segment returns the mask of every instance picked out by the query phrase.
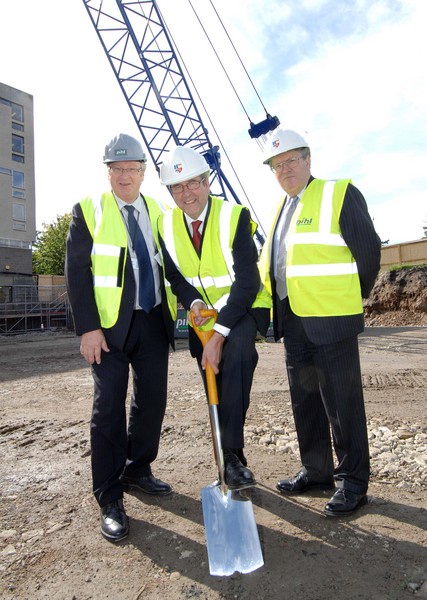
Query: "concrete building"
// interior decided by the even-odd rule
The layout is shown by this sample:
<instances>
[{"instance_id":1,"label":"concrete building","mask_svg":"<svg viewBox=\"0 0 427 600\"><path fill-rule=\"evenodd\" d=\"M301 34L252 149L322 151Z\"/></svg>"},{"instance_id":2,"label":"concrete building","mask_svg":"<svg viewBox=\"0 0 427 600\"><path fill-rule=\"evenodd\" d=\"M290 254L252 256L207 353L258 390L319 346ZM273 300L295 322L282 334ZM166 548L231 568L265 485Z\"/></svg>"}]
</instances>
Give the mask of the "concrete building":
<instances>
[{"instance_id":1,"label":"concrete building","mask_svg":"<svg viewBox=\"0 0 427 600\"><path fill-rule=\"evenodd\" d=\"M32 245L36 237L35 202L34 137L33 96L22 91L0 83L0 302L11 300L11 286L32 281Z\"/></svg>"}]
</instances>

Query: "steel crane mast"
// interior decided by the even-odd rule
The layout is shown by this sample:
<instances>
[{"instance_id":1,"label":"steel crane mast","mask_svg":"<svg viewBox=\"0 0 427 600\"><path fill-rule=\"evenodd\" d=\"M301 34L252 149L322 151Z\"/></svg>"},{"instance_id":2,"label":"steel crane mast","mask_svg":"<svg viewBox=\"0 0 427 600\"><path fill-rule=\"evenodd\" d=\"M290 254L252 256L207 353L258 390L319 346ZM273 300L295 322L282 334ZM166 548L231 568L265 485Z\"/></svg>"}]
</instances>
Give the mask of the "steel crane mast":
<instances>
[{"instance_id":1,"label":"steel crane mast","mask_svg":"<svg viewBox=\"0 0 427 600\"><path fill-rule=\"evenodd\" d=\"M212 193L229 200L231 196L237 203L241 204L229 181L221 169L219 147L212 144L180 65L170 37L156 2L145 0L82 0L85 6L144 141L146 147L158 172L161 163L166 159L165 154L176 145L187 145L204 155L211 169L211 184L219 185L221 191Z\"/></svg>"}]
</instances>

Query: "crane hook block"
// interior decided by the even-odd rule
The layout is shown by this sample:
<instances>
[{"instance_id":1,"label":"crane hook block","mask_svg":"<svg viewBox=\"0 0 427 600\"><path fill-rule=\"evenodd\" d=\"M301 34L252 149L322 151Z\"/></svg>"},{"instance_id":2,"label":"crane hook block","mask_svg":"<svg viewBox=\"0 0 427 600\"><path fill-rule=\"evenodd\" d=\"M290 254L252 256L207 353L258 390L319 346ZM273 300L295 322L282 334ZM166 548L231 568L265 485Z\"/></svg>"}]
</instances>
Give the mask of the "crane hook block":
<instances>
[{"instance_id":1,"label":"crane hook block","mask_svg":"<svg viewBox=\"0 0 427 600\"><path fill-rule=\"evenodd\" d=\"M266 134L270 131L272 131L277 128L281 124L277 116L272 117L271 115L267 113L266 118L259 123L255 124L251 122L251 125L248 131L251 138L254 139Z\"/></svg>"}]
</instances>

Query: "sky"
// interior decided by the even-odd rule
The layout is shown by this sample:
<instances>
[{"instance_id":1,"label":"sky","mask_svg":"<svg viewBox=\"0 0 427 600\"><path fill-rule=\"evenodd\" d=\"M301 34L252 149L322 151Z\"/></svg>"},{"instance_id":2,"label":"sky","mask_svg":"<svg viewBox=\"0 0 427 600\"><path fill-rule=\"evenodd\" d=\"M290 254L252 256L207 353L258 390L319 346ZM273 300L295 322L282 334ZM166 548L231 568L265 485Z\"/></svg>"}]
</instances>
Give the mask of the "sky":
<instances>
[{"instance_id":1,"label":"sky","mask_svg":"<svg viewBox=\"0 0 427 600\"><path fill-rule=\"evenodd\" d=\"M248 134L249 123L263 121L266 112L278 117L282 127L296 130L306 137L312 152L312 174L320 178L350 178L363 194L381 240L390 244L420 239L427 221L427 70L424 63L427 55L427 1L415 0L213 0L227 36L208 0L158 0L158 5L197 91L196 103L213 144L218 144L223 158L222 167L243 205L249 206L263 234L268 227L273 208L284 194L263 160L262 148ZM98 194L109 187L102 157L106 143L121 131L139 137L139 132L82 0L2 0L0 7L0 81L34 96L36 193L36 227L40 229L68 211L85 196ZM171 196L159 182L154 165L149 161L142 192L171 205ZM211 43L195 17L192 5L197 12ZM226 73L211 48L212 42Z\"/></svg>"}]
</instances>

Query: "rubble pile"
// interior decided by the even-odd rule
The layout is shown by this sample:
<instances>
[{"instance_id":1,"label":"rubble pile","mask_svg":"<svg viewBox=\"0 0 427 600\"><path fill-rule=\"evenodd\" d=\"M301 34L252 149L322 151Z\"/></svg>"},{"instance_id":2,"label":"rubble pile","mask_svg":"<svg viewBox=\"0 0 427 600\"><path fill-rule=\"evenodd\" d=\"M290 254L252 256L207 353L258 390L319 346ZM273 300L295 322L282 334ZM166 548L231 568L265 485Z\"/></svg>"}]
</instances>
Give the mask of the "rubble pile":
<instances>
[{"instance_id":1,"label":"rubble pile","mask_svg":"<svg viewBox=\"0 0 427 600\"><path fill-rule=\"evenodd\" d=\"M378 276L369 298L364 301L365 317L366 326L427 326L427 265L422 265L381 272Z\"/></svg>"}]
</instances>

